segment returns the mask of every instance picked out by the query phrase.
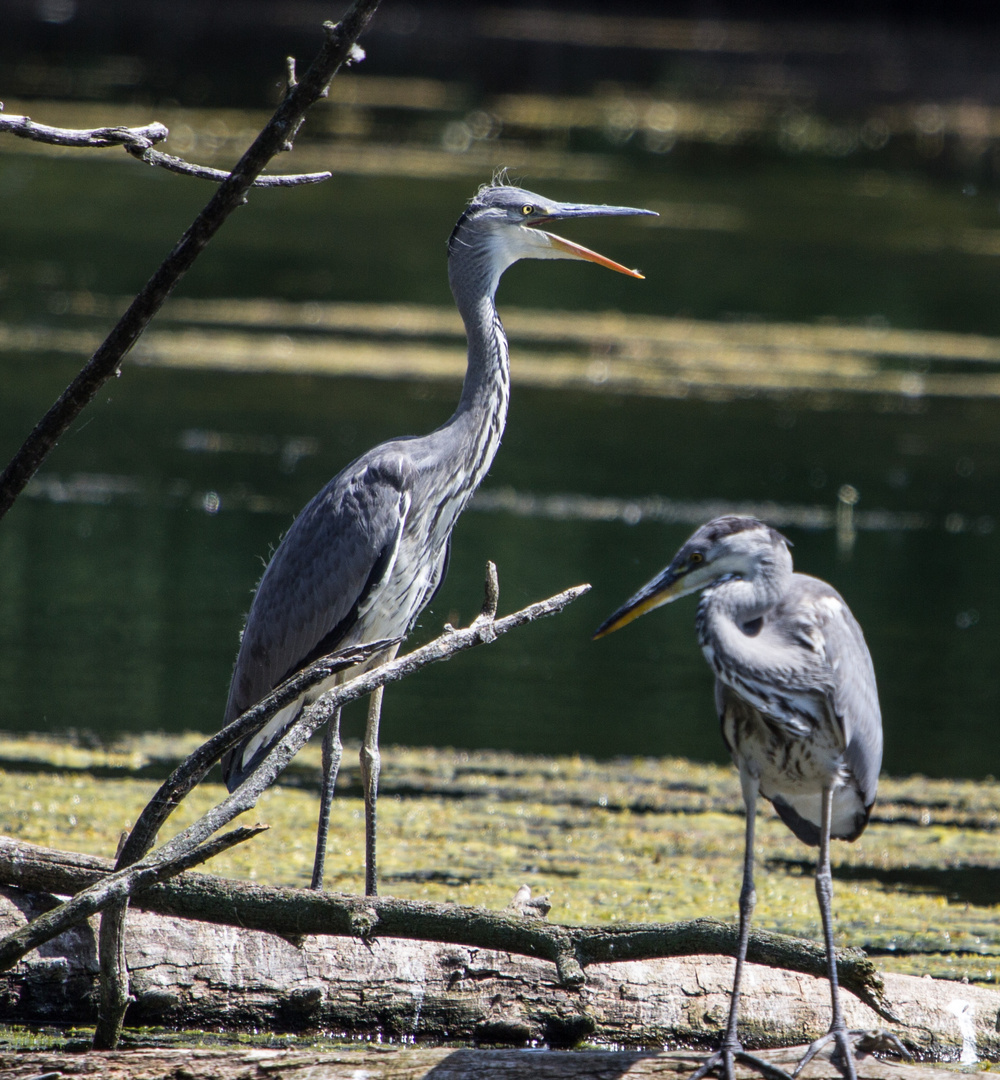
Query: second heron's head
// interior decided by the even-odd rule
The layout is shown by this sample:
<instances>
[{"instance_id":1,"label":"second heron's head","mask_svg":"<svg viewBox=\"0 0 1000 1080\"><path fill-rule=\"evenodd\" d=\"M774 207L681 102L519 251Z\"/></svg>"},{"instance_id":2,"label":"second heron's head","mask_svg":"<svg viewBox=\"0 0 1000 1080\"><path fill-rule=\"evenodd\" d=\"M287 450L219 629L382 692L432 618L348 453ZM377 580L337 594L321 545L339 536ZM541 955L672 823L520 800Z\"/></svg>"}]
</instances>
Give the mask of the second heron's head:
<instances>
[{"instance_id":1,"label":"second heron's head","mask_svg":"<svg viewBox=\"0 0 1000 1080\"><path fill-rule=\"evenodd\" d=\"M621 273L638 278L643 275L591 250L548 231L541 227L555 221L608 216L656 215L654 211L628 207L558 202L521 188L504 184L484 185L471 201L452 232L448 245L452 283L456 284L457 267L472 264L482 273L488 275L494 289L502 273L515 262L524 258L551 259L576 259L593 262Z\"/></svg>"},{"instance_id":2,"label":"second heron's head","mask_svg":"<svg viewBox=\"0 0 1000 1080\"><path fill-rule=\"evenodd\" d=\"M593 636L597 639L617 630L645 613L683 596L705 589L723 580L736 578L753 581L763 576L770 577L792 572L788 539L756 518L728 515L716 518L698 528L681 547L669 565L645 585L598 627Z\"/></svg>"}]
</instances>

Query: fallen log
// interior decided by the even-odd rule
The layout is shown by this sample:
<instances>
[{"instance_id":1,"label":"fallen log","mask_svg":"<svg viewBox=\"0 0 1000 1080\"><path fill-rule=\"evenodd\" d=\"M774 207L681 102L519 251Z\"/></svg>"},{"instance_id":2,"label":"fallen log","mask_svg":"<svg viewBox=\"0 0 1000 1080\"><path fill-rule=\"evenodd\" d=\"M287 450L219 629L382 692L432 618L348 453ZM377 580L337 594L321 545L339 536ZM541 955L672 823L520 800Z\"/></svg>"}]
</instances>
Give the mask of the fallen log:
<instances>
[{"instance_id":1,"label":"fallen log","mask_svg":"<svg viewBox=\"0 0 1000 1080\"><path fill-rule=\"evenodd\" d=\"M136 910L128 925L126 949L134 997L125 1022L129 1025L232 1030L315 1031L384 1040L472 1041L482 1045L545 1045L564 1048L590 1038L623 1046L711 1045L720 1039L728 1011L732 959L708 955L589 965L583 985L566 985L549 962L503 950L384 937L371 940L323 935L293 940L263 931L204 923ZM940 1060L1000 1056L1000 1037L996 1029L1000 992L941 980L886 974L886 1000L905 1025L893 1029L922 1055ZM0 977L0 1005L5 1022L37 1025L94 1023L97 998L96 919L61 934ZM798 1044L824 1032L829 1022L829 990L824 978L749 964L741 1034L748 1048ZM16 929L56 902L52 895L7 887L0 889L0 933ZM845 1000L848 1025L865 1030L882 1026L875 1012L855 998Z\"/></svg>"},{"instance_id":2,"label":"fallen log","mask_svg":"<svg viewBox=\"0 0 1000 1080\"><path fill-rule=\"evenodd\" d=\"M600 963L694 955L733 954L736 943L736 927L709 918L662 924L620 924L598 927L570 927L483 908L380 897L365 897L300 889L277 888L190 872L136 891L133 902L137 908L167 915L277 934L296 940L305 935L342 935L370 942L376 939L398 938L508 952L546 960L556 966L550 976L571 991L584 985L584 966ZM0 884L58 896L92 888L110 875L115 866L110 860L35 846L0 837ZM747 951L749 961L825 978L826 954L818 943L753 929ZM858 948L838 951L838 971L842 984L884 1018L896 1019L884 1003L882 976ZM37 914L57 906L54 897Z\"/></svg>"}]
</instances>

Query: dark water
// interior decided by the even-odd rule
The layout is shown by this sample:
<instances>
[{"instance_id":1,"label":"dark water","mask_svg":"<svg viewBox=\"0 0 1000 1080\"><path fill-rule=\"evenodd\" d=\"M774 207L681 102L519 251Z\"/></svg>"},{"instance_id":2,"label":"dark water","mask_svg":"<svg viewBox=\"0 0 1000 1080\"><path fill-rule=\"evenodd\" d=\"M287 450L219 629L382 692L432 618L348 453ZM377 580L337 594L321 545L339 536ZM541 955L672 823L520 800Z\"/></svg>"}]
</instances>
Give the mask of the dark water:
<instances>
[{"instance_id":1,"label":"dark water","mask_svg":"<svg viewBox=\"0 0 1000 1080\"><path fill-rule=\"evenodd\" d=\"M213 730L222 711L242 617L266 556L300 506L351 457L389 435L426 432L449 416L458 385L125 368L53 454L33 498L22 498L0 527L0 728L24 730ZM865 628L880 679L889 772L968 776L1000 773L997 657L1000 634L997 573L1000 405L990 401L837 399L678 401L515 387L509 426L484 492L777 502L832 507L842 482L857 486L864 508L922 512L926 528L860 531L850 558L838 554L833 531L787 527L798 567L835 583ZM707 203L736 209L735 229L650 229L597 223L572 235L647 273L645 284L579 266L536 264L515 267L503 282L500 304L811 322L824 317L899 327L1000 334L1000 258L968 253L963 236L998 226L997 194L909 174L874 174L847 165L774 162L667 167L609 184L537 184L553 196L632 203ZM383 710L383 741L592 755L675 754L722 760L708 672L694 642L694 600L661 610L599 644L588 637L604 616L668 560L690 526L537 517L469 510L456 529L450 578L414 634L417 641L476 613L486 558L499 563L502 611L586 580L595 590L564 614L393 687ZM255 195L183 283L183 295L448 302L443 243L474 182L337 178L325 188ZM133 293L204 201L208 189L130 164L0 158L0 199L18 210L0 218L0 319L17 324L78 325L50 314L60 290ZM0 454L5 460L76 368L66 358L1 350Z\"/></svg>"}]
</instances>

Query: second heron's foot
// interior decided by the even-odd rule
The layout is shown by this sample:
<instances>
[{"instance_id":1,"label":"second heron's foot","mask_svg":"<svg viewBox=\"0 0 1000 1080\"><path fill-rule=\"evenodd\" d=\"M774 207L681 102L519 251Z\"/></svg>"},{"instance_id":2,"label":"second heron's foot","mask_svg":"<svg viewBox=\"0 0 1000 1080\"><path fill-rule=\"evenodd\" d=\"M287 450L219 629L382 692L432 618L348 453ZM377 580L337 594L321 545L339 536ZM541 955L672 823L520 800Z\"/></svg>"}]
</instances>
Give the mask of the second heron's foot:
<instances>
[{"instance_id":1,"label":"second heron's foot","mask_svg":"<svg viewBox=\"0 0 1000 1080\"><path fill-rule=\"evenodd\" d=\"M794 1069L791 1077L796 1078L817 1054L832 1043L836 1044L830 1060L848 1080L857 1080L855 1058L862 1058L871 1053L888 1053L912 1061L912 1055L894 1033L885 1030L869 1031L839 1029L832 1030L812 1043Z\"/></svg>"},{"instance_id":2,"label":"second heron's foot","mask_svg":"<svg viewBox=\"0 0 1000 1080\"><path fill-rule=\"evenodd\" d=\"M708 1058L687 1080L699 1080L711 1074L723 1080L736 1080L734 1064L739 1063L754 1070L767 1080L793 1080L792 1076L780 1067L745 1051L737 1044L733 1046L724 1046Z\"/></svg>"}]
</instances>

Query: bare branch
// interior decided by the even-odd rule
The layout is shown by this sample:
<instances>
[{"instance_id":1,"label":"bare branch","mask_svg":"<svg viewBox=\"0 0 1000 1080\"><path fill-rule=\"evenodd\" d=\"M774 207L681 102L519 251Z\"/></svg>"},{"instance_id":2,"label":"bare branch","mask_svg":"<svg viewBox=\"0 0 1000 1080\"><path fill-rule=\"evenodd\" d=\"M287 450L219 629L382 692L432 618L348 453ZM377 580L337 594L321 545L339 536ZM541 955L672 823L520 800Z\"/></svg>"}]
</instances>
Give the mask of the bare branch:
<instances>
[{"instance_id":1,"label":"bare branch","mask_svg":"<svg viewBox=\"0 0 1000 1080\"><path fill-rule=\"evenodd\" d=\"M325 39L319 53L299 82L291 88L269 121L193 223L135 299L94 355L31 433L0 476L0 518L7 512L58 440L102 386L117 371L128 352L184 274L232 212L246 201L246 194L265 166L288 142L308 108L322 97L331 79L345 62L355 57L355 41L367 25L378 5L378 0L356 0L338 25L324 23Z\"/></svg>"},{"instance_id":2,"label":"bare branch","mask_svg":"<svg viewBox=\"0 0 1000 1080\"><path fill-rule=\"evenodd\" d=\"M127 152L143 162L160 167L172 172L220 183L231 175L225 171L190 163L178 157L150 148L142 149L130 145L125 147ZM272 174L257 177L253 182L253 187L288 187L322 182L331 178L332 173L327 171L318 173L298 174Z\"/></svg>"},{"instance_id":3,"label":"bare branch","mask_svg":"<svg viewBox=\"0 0 1000 1080\"><path fill-rule=\"evenodd\" d=\"M258 703L230 723L191 754L164 782L144 809L118 853L116 868L120 869L138 860L150 849L160 829L178 804L203 778L224 753L258 730L275 712L294 701L308 689L324 681L337 672L359 664L396 643L392 640L382 640L333 653L314 662L282 683Z\"/></svg>"},{"instance_id":4,"label":"bare branch","mask_svg":"<svg viewBox=\"0 0 1000 1080\"><path fill-rule=\"evenodd\" d=\"M19 137L48 144L78 147L104 148L116 145L146 149L167 138L169 131L163 124L156 121L139 128L109 127L93 129L67 129L48 126L33 121L27 116L0 114L0 133L9 133Z\"/></svg>"},{"instance_id":5,"label":"bare branch","mask_svg":"<svg viewBox=\"0 0 1000 1080\"><path fill-rule=\"evenodd\" d=\"M255 706L228 725L189 756L161 786L140 815L131 832L119 847L115 869L120 870L134 863L149 850L163 824L182 799L204 776L225 751L259 728L275 711L296 699L304 690L337 672L362 662L394 642L380 641L344 650L321 658L283 683ZM100 1049L113 1049L119 1041L123 1020L129 1001L129 979L124 950L124 931L128 902L126 898L109 905L102 916L99 934L99 960L101 976L99 987L99 1015L94 1036L94 1047ZM219 840L212 840L192 850L193 855L210 849ZM183 865L183 856L176 865Z\"/></svg>"},{"instance_id":6,"label":"bare branch","mask_svg":"<svg viewBox=\"0 0 1000 1080\"><path fill-rule=\"evenodd\" d=\"M106 936L102 919L99 961L101 977L99 981L100 1019L110 1018L111 1029L120 1031L120 1024L116 1022L119 1015L123 1017L129 1003L129 982L124 933L116 932L124 929L125 910L123 906L121 913L121 927L114 923ZM162 868L160 881L206 861L218 854L267 830L267 826L258 825L253 827L241 827L219 836L192 850L185 856Z\"/></svg>"},{"instance_id":7,"label":"bare branch","mask_svg":"<svg viewBox=\"0 0 1000 1080\"><path fill-rule=\"evenodd\" d=\"M389 682L399 681L423 667L488 642L524 624L557 613L589 590L590 585L580 585L494 621L479 616L467 629L449 630L428 644L385 665L368 670L352 680L325 692L287 731L252 775L220 804L153 853L87 889L0 942L0 971L10 966L30 950L112 904L125 901L135 891L175 872L178 862L240 813L253 807L260 793L275 779L317 728L326 722L331 712ZM218 749L218 737L210 742Z\"/></svg>"},{"instance_id":8,"label":"bare branch","mask_svg":"<svg viewBox=\"0 0 1000 1080\"><path fill-rule=\"evenodd\" d=\"M49 144L76 147L105 148L116 145L122 145L127 153L141 161L180 174L220 183L229 177L230 172L188 162L181 158L155 150L153 145L169 136L168 129L157 121L140 128L110 127L91 129L63 129L36 123L26 116L0 114L0 133L10 133L24 138ZM253 181L253 187L283 187L322 182L333 176L330 172L303 174L287 174L260 176Z\"/></svg>"}]
</instances>

